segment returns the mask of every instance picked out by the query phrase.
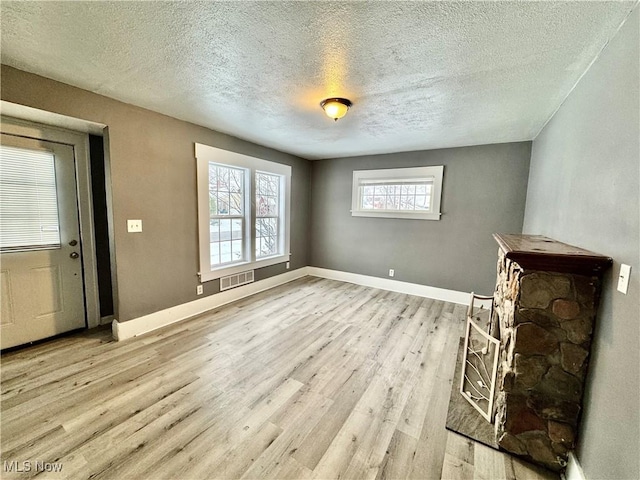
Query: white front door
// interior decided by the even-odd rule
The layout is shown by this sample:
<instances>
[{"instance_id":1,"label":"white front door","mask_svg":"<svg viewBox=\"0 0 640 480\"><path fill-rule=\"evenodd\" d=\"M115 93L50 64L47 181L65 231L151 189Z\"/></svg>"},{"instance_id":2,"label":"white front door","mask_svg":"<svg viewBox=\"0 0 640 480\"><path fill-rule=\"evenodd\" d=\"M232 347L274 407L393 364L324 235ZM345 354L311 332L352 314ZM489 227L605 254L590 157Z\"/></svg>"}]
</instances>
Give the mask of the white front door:
<instances>
[{"instance_id":1,"label":"white front door","mask_svg":"<svg viewBox=\"0 0 640 480\"><path fill-rule=\"evenodd\" d=\"M31 342L85 326L84 294L77 197L76 173L73 147L69 145L2 134L0 145L0 262L1 316L0 341L2 349Z\"/></svg>"}]
</instances>

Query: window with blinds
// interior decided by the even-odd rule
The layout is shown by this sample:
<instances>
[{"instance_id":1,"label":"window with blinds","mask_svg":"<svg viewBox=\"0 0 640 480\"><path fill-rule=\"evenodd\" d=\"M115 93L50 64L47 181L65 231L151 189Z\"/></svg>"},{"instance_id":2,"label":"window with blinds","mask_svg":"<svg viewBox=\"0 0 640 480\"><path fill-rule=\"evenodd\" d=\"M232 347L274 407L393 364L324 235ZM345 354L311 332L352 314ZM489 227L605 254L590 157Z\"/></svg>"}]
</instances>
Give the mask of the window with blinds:
<instances>
[{"instance_id":1,"label":"window with blinds","mask_svg":"<svg viewBox=\"0 0 640 480\"><path fill-rule=\"evenodd\" d=\"M443 169L442 165L434 167L423 167L392 169L353 171L353 183L352 216L358 216L397 218L405 218L438 220L440 216L440 203Z\"/></svg>"},{"instance_id":2,"label":"window with blinds","mask_svg":"<svg viewBox=\"0 0 640 480\"><path fill-rule=\"evenodd\" d=\"M31 150L0 145L0 250L5 252L43 249L60 247L60 239L54 156L52 152L37 150Z\"/></svg>"}]
</instances>

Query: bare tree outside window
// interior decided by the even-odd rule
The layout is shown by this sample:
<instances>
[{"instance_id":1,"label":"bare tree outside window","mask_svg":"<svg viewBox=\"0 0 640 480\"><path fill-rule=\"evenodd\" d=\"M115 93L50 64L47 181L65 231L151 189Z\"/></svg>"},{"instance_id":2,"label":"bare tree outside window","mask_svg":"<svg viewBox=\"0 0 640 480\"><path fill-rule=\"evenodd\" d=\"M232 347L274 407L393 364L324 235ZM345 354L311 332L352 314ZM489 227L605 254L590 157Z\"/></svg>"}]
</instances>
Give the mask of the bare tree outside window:
<instances>
[{"instance_id":1,"label":"bare tree outside window","mask_svg":"<svg viewBox=\"0 0 640 480\"><path fill-rule=\"evenodd\" d=\"M221 279L221 283L233 275L289 261L290 231L289 213L290 207L291 166L195 143L197 167L199 274L201 282Z\"/></svg>"},{"instance_id":2,"label":"bare tree outside window","mask_svg":"<svg viewBox=\"0 0 640 480\"><path fill-rule=\"evenodd\" d=\"M430 210L432 191L432 184L427 182L407 183L399 183L396 184L380 183L379 184L373 183L361 187L361 209L366 210L411 211L426 211Z\"/></svg>"},{"instance_id":3,"label":"bare tree outside window","mask_svg":"<svg viewBox=\"0 0 640 480\"><path fill-rule=\"evenodd\" d=\"M409 167L369 170L353 170L351 215L372 218L393 218L417 220L439 220L441 216L440 206L441 202L444 166Z\"/></svg>"},{"instance_id":4,"label":"bare tree outside window","mask_svg":"<svg viewBox=\"0 0 640 480\"><path fill-rule=\"evenodd\" d=\"M244 259L244 200L245 170L243 169L218 165L214 163L209 163L209 196L211 268L215 267Z\"/></svg>"},{"instance_id":5,"label":"bare tree outside window","mask_svg":"<svg viewBox=\"0 0 640 480\"><path fill-rule=\"evenodd\" d=\"M266 257L278 254L280 241L279 235L280 225L280 176L260 172L256 172L255 176L256 192L256 258Z\"/></svg>"}]
</instances>

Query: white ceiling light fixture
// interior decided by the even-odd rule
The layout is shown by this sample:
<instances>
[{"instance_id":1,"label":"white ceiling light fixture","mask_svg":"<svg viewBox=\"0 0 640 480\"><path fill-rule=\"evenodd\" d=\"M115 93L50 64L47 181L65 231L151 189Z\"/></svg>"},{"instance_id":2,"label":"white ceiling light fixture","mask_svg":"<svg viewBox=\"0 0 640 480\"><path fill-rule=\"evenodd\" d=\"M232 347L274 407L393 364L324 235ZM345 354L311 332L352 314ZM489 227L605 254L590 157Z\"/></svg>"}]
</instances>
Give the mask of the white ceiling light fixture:
<instances>
[{"instance_id":1,"label":"white ceiling light fixture","mask_svg":"<svg viewBox=\"0 0 640 480\"><path fill-rule=\"evenodd\" d=\"M350 100L343 98L339 98L330 98L323 100L320 104L324 111L327 116L335 121L345 116L348 111L352 105L352 103Z\"/></svg>"}]
</instances>

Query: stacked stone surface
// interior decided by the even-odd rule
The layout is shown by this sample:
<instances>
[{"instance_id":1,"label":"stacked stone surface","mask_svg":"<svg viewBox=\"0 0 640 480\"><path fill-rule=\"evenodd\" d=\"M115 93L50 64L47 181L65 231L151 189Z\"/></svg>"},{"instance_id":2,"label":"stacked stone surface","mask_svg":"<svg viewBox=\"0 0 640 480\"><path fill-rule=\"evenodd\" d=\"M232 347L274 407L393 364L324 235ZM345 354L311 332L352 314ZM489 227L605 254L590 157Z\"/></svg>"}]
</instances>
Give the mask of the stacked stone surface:
<instances>
[{"instance_id":1,"label":"stacked stone surface","mask_svg":"<svg viewBox=\"0 0 640 480\"><path fill-rule=\"evenodd\" d=\"M494 319L500 325L501 347L496 404L496 438L501 448L557 471L566 465L568 452L574 448L580 413L589 352L600 288L600 276L527 269L507 257L501 248L498 254L497 281L494 299Z\"/></svg>"}]
</instances>

